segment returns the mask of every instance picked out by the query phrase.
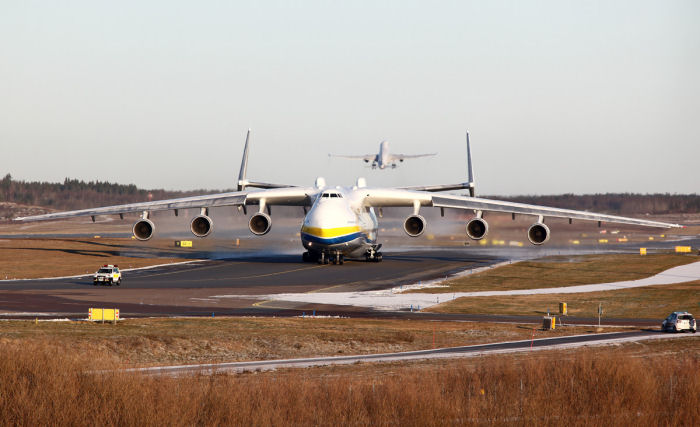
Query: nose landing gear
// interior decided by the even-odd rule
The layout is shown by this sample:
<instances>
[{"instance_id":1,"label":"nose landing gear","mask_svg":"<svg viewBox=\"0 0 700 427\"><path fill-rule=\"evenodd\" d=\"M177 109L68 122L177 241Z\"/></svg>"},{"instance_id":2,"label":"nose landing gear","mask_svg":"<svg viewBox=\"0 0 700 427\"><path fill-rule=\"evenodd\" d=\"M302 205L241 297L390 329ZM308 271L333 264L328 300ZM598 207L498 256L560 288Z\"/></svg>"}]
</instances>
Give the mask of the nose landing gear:
<instances>
[{"instance_id":1,"label":"nose landing gear","mask_svg":"<svg viewBox=\"0 0 700 427\"><path fill-rule=\"evenodd\" d=\"M304 252L302 255L302 260L305 262L318 262L318 264L329 264L340 265L344 264L344 256L339 250L334 252L322 252L318 253L308 252Z\"/></svg>"}]
</instances>

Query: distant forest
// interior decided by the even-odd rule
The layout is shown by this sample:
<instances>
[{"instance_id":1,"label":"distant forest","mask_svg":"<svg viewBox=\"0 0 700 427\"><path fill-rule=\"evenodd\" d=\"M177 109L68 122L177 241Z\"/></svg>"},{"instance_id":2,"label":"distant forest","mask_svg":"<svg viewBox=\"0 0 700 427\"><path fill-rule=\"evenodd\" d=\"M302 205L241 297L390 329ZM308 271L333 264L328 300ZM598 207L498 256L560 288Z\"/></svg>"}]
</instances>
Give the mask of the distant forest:
<instances>
[{"instance_id":1,"label":"distant forest","mask_svg":"<svg viewBox=\"0 0 700 427\"><path fill-rule=\"evenodd\" d=\"M626 215L684 213L700 213L700 195L694 194L682 195L665 193L663 194L605 193L607 194L591 194L581 195L567 194L557 195L498 197L499 199L522 203L528 203L577 210L583 210L604 213Z\"/></svg>"},{"instance_id":2,"label":"distant forest","mask_svg":"<svg viewBox=\"0 0 700 427\"><path fill-rule=\"evenodd\" d=\"M85 181L66 178L62 183L16 181L8 173L0 182L0 202L8 202L26 205L38 206L50 209L63 210L83 209L92 207L182 197L193 195L219 192L219 190L204 190L184 192L158 189L152 190L138 189L134 184L126 185L97 181ZM539 196L493 197L504 200L580 210L586 210L612 214L633 215L643 214L700 213L700 195L610 193L606 194L577 195L571 194Z\"/></svg>"},{"instance_id":3,"label":"distant forest","mask_svg":"<svg viewBox=\"0 0 700 427\"><path fill-rule=\"evenodd\" d=\"M50 209L63 210L83 209L98 206L122 204L164 199L219 192L218 190L201 190L185 192L179 191L168 191L160 189L148 190L138 188L133 184L125 185L99 181L85 181L67 178L61 183L16 181L12 179L11 175L7 174L0 182L0 202L8 202L26 205L38 206Z\"/></svg>"}]
</instances>

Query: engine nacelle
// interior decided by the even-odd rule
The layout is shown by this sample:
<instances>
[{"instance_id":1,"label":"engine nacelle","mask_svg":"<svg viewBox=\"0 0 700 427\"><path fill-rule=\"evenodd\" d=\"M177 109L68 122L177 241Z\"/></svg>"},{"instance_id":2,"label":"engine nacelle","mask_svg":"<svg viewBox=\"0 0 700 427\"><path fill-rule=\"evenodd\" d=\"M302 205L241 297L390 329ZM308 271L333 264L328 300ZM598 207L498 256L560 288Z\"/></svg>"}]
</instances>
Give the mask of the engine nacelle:
<instances>
[{"instance_id":1,"label":"engine nacelle","mask_svg":"<svg viewBox=\"0 0 700 427\"><path fill-rule=\"evenodd\" d=\"M191 220L191 232L196 236L201 238L206 236L210 234L213 228L213 223L210 217L204 215L200 215Z\"/></svg>"},{"instance_id":2,"label":"engine nacelle","mask_svg":"<svg viewBox=\"0 0 700 427\"><path fill-rule=\"evenodd\" d=\"M544 243L549 239L550 235L550 231L548 227L543 223L537 222L530 226L527 233L528 239L532 244L536 245L540 245Z\"/></svg>"},{"instance_id":3,"label":"engine nacelle","mask_svg":"<svg viewBox=\"0 0 700 427\"><path fill-rule=\"evenodd\" d=\"M154 223L148 219L141 219L135 223L132 230L134 237L139 240L144 241L149 240L152 236L155 229Z\"/></svg>"},{"instance_id":4,"label":"engine nacelle","mask_svg":"<svg viewBox=\"0 0 700 427\"><path fill-rule=\"evenodd\" d=\"M426 226L426 222L424 218L420 215L411 215L405 220L404 225L404 229L407 234L412 237L417 237L421 235L425 230Z\"/></svg>"},{"instance_id":5,"label":"engine nacelle","mask_svg":"<svg viewBox=\"0 0 700 427\"><path fill-rule=\"evenodd\" d=\"M263 212L259 212L251 217L249 223L249 228L252 233L256 235L264 235L268 233L271 227L271 220L270 216Z\"/></svg>"},{"instance_id":6,"label":"engine nacelle","mask_svg":"<svg viewBox=\"0 0 700 427\"><path fill-rule=\"evenodd\" d=\"M466 228L466 232L468 237L474 240L480 240L484 238L488 231L488 223L482 218L476 217L467 222Z\"/></svg>"}]
</instances>

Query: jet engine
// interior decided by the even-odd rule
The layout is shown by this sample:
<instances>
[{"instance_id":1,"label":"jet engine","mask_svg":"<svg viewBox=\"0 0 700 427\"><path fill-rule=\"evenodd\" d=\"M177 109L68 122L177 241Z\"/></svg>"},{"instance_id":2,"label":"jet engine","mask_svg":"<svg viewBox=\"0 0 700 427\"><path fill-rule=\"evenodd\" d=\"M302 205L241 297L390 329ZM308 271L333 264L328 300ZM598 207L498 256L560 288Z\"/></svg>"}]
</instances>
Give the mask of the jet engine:
<instances>
[{"instance_id":1,"label":"jet engine","mask_svg":"<svg viewBox=\"0 0 700 427\"><path fill-rule=\"evenodd\" d=\"M210 234L213 228L213 223L210 217L204 215L200 215L191 220L191 231L195 236L200 237L205 237Z\"/></svg>"},{"instance_id":2,"label":"jet engine","mask_svg":"<svg viewBox=\"0 0 700 427\"><path fill-rule=\"evenodd\" d=\"M530 226L527 233L528 239L532 244L536 245L540 245L544 243L549 240L550 234L550 230L544 223L538 222Z\"/></svg>"},{"instance_id":3,"label":"jet engine","mask_svg":"<svg viewBox=\"0 0 700 427\"><path fill-rule=\"evenodd\" d=\"M271 227L271 220L270 216L263 212L259 212L251 217L249 223L249 228L252 233L256 235L264 235L268 233Z\"/></svg>"},{"instance_id":4,"label":"jet engine","mask_svg":"<svg viewBox=\"0 0 700 427\"><path fill-rule=\"evenodd\" d=\"M426 223L425 219L420 215L411 215L405 220L404 225L404 229L407 234L412 237L416 237L421 235L425 231Z\"/></svg>"},{"instance_id":5,"label":"jet engine","mask_svg":"<svg viewBox=\"0 0 700 427\"><path fill-rule=\"evenodd\" d=\"M484 219L479 217L476 217L467 222L466 228L466 232L469 238L476 240L480 240L484 238L488 231L488 223Z\"/></svg>"},{"instance_id":6,"label":"jet engine","mask_svg":"<svg viewBox=\"0 0 700 427\"><path fill-rule=\"evenodd\" d=\"M132 230L134 237L139 240L144 241L148 240L152 237L155 227L154 223L148 219L141 219L135 223Z\"/></svg>"}]
</instances>

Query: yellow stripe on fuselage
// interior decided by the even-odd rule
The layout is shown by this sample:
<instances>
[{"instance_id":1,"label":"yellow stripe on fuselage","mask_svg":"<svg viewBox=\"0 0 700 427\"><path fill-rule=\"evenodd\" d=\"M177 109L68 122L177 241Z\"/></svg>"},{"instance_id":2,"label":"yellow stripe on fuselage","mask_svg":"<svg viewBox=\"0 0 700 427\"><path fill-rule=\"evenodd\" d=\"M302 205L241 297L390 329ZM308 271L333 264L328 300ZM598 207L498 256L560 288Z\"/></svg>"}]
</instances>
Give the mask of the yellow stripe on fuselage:
<instances>
[{"instance_id":1,"label":"yellow stripe on fuselage","mask_svg":"<svg viewBox=\"0 0 700 427\"><path fill-rule=\"evenodd\" d=\"M333 238L342 236L358 232L360 232L360 227L356 225L357 226L353 226L330 228L325 228L302 226L301 232L309 234L317 237L324 238Z\"/></svg>"}]
</instances>

